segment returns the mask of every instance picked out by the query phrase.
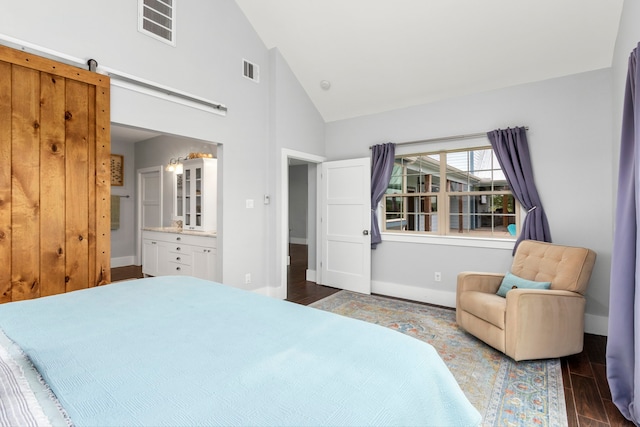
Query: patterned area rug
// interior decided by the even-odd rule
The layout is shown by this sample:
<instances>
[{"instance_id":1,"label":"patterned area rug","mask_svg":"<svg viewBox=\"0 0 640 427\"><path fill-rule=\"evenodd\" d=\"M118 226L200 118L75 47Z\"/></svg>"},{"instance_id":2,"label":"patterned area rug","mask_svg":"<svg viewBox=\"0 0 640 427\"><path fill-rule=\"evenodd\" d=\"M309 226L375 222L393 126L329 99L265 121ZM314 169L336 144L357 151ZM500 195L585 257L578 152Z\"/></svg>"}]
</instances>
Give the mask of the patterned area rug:
<instances>
[{"instance_id":1,"label":"patterned area rug","mask_svg":"<svg viewBox=\"0 0 640 427\"><path fill-rule=\"evenodd\" d=\"M310 305L316 308L381 325L409 335L433 345L449 368L470 401L483 416L483 426L566 426L567 422L560 359L552 359L540 361L515 362L457 327L453 310L381 297L341 291Z\"/></svg>"}]
</instances>

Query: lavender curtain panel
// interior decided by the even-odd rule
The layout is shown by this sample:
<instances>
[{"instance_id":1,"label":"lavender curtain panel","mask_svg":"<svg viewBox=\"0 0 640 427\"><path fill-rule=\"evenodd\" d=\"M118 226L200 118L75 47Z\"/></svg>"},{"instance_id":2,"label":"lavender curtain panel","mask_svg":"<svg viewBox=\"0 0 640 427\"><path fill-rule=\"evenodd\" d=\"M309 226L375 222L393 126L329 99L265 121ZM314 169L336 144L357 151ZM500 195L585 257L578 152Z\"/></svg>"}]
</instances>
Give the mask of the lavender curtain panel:
<instances>
[{"instance_id":1,"label":"lavender curtain panel","mask_svg":"<svg viewBox=\"0 0 640 427\"><path fill-rule=\"evenodd\" d=\"M608 334L606 357L607 375L614 403L625 417L639 426L640 420L640 377L640 362L636 353L636 348L640 342L640 321L636 312L639 296L636 292L640 270L640 261L637 248L640 243L637 224L640 216L639 195L640 186L639 182L640 176L638 157L640 153L640 109L636 109L635 102L640 94L637 85L639 76L637 66L640 44L632 51L629 61L623 112L615 226L611 265Z\"/></svg>"},{"instance_id":2,"label":"lavender curtain panel","mask_svg":"<svg viewBox=\"0 0 640 427\"><path fill-rule=\"evenodd\" d=\"M381 243L381 235L378 223L377 214L377 207L381 200L388 186L393 169L395 154L395 144L390 143L374 145L372 149L371 192L371 248L376 250L377 244Z\"/></svg>"},{"instance_id":3,"label":"lavender curtain panel","mask_svg":"<svg viewBox=\"0 0 640 427\"><path fill-rule=\"evenodd\" d=\"M517 247L522 240L533 240L551 242L550 232L547 218L541 203L534 181L529 149L526 134L526 129L522 127L503 129L498 129L487 133L493 149L514 195L519 202L527 211L520 234L514 247L514 254Z\"/></svg>"}]
</instances>

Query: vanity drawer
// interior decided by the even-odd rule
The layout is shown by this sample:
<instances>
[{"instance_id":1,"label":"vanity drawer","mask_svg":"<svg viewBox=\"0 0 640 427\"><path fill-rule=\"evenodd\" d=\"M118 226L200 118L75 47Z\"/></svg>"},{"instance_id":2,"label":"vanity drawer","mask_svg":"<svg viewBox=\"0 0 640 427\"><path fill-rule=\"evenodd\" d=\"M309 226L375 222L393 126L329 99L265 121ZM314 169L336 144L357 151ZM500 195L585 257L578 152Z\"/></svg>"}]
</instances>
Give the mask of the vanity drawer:
<instances>
[{"instance_id":1,"label":"vanity drawer","mask_svg":"<svg viewBox=\"0 0 640 427\"><path fill-rule=\"evenodd\" d=\"M188 234L184 233L185 234L170 234L170 241L178 243L185 245L202 246L211 247L216 247L216 237L201 235Z\"/></svg>"},{"instance_id":2,"label":"vanity drawer","mask_svg":"<svg viewBox=\"0 0 640 427\"><path fill-rule=\"evenodd\" d=\"M184 254L188 256L190 256L193 252L194 248L192 246L184 244L178 243L173 243L173 242L168 244L168 249L171 254Z\"/></svg>"},{"instance_id":3,"label":"vanity drawer","mask_svg":"<svg viewBox=\"0 0 640 427\"><path fill-rule=\"evenodd\" d=\"M187 275L191 276L192 274L192 267L189 265L185 265L173 262L169 262L168 265L168 274L173 275Z\"/></svg>"},{"instance_id":4,"label":"vanity drawer","mask_svg":"<svg viewBox=\"0 0 640 427\"><path fill-rule=\"evenodd\" d=\"M188 253L178 253L170 252L169 254L168 261L174 263L182 265L192 265L192 255Z\"/></svg>"}]
</instances>

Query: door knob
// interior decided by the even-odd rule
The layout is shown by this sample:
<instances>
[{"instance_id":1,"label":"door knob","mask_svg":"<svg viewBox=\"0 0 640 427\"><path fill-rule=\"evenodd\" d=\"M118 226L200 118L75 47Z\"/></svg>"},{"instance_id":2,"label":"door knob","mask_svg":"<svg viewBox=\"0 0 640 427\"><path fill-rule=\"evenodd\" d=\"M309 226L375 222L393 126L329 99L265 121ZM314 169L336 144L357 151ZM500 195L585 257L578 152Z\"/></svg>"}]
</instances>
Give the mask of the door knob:
<instances>
[{"instance_id":1,"label":"door knob","mask_svg":"<svg viewBox=\"0 0 640 427\"><path fill-rule=\"evenodd\" d=\"M363 230L362 234L363 232L363 235L367 236L365 235L369 235L369 230Z\"/></svg>"}]
</instances>

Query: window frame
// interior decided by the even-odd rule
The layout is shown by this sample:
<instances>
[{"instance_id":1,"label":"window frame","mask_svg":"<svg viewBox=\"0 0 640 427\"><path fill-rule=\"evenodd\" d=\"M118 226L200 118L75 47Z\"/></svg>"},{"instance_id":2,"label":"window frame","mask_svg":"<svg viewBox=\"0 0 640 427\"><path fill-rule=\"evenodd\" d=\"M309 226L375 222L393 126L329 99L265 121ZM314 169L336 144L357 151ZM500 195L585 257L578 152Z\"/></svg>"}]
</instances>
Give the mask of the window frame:
<instances>
[{"instance_id":1,"label":"window frame","mask_svg":"<svg viewBox=\"0 0 640 427\"><path fill-rule=\"evenodd\" d=\"M414 152L403 154L396 153L395 160L416 157L438 156L438 174L440 182L438 192L408 192L407 177L406 166L403 166L401 192L393 194L385 193L379 208L380 227L383 240L388 240L402 242L427 242L431 243L502 248L512 248L521 230L521 224L523 211L521 206L511 190L497 190L493 189L495 181L491 179L492 191L448 191L448 187L450 167L447 162L447 155L451 153L484 150L491 150L492 157L496 158L492 147L486 143L477 145L454 148L441 148L430 151ZM514 201L513 214L517 232L512 236L479 235L475 236L466 233L462 235L452 234L450 229L451 223L451 210L450 199L454 196L483 196L510 195ZM437 197L437 231L403 230L387 229L387 197ZM402 216L402 221L408 221L407 203L403 201Z\"/></svg>"}]
</instances>

